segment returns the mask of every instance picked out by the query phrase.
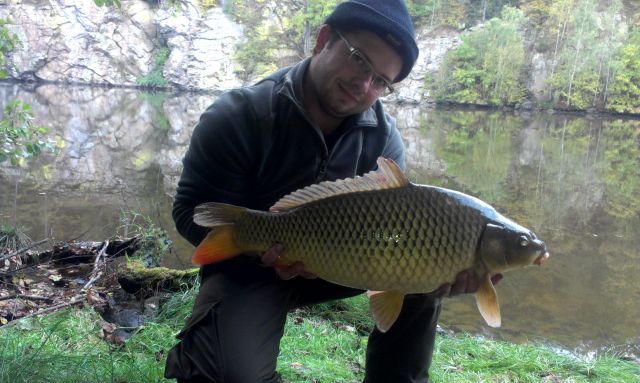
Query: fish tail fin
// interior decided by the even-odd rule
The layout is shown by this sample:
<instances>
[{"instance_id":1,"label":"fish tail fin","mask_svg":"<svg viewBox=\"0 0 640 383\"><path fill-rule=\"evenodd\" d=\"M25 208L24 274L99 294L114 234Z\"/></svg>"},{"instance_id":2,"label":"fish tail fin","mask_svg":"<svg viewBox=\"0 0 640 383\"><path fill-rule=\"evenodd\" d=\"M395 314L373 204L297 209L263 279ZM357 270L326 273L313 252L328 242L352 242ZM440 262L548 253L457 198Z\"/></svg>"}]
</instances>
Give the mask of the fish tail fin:
<instances>
[{"instance_id":1,"label":"fish tail fin","mask_svg":"<svg viewBox=\"0 0 640 383\"><path fill-rule=\"evenodd\" d=\"M235 224L247 211L247 209L231 205L219 203L206 203L196 207L194 211L194 222L199 225L213 228L201 243L197 247L192 257L192 263L199 265L204 265L219 262L233 257L243 252L242 249L237 245L234 238L235 228Z\"/></svg>"},{"instance_id":2,"label":"fish tail fin","mask_svg":"<svg viewBox=\"0 0 640 383\"><path fill-rule=\"evenodd\" d=\"M193 219L196 224L206 227L214 227L226 225L234 225L247 211L247 209L242 207L221 203L210 202L198 205L194 210L194 217Z\"/></svg>"}]
</instances>

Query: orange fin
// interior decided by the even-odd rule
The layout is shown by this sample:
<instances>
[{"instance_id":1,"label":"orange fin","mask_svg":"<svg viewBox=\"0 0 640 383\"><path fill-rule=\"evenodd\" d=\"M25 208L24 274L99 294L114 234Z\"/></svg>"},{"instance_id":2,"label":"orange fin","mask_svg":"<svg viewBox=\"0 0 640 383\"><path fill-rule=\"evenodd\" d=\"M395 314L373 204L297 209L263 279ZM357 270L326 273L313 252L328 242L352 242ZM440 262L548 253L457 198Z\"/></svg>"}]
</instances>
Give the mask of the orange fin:
<instances>
[{"instance_id":1,"label":"orange fin","mask_svg":"<svg viewBox=\"0 0 640 383\"><path fill-rule=\"evenodd\" d=\"M367 294L370 301L370 309L377 328L383 333L389 330L400 314L404 299L404 294L397 291L368 291Z\"/></svg>"},{"instance_id":2,"label":"orange fin","mask_svg":"<svg viewBox=\"0 0 640 383\"><path fill-rule=\"evenodd\" d=\"M495 288L492 283L489 275L487 274L484 279L475 295L477 306L481 314L489 326L496 328L501 326L501 317L497 294Z\"/></svg>"},{"instance_id":3,"label":"orange fin","mask_svg":"<svg viewBox=\"0 0 640 383\"><path fill-rule=\"evenodd\" d=\"M192 257L192 263L198 265L204 265L219 262L233 257L241 253L243 251L235 244L234 237L233 225L226 225L214 228L197 247L193 256Z\"/></svg>"}]
</instances>

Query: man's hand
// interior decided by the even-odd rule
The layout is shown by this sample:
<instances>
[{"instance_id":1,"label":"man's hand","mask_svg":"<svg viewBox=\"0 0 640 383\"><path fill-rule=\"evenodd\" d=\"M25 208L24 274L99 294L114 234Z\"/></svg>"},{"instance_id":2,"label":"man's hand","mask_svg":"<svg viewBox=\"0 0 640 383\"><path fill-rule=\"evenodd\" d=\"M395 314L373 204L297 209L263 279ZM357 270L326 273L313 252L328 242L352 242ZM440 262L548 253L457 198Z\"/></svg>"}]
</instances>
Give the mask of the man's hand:
<instances>
[{"instance_id":1,"label":"man's hand","mask_svg":"<svg viewBox=\"0 0 640 383\"><path fill-rule=\"evenodd\" d=\"M265 266L274 267L275 271L280 278L284 280L288 280L298 276L308 279L312 279L317 278L317 276L304 270L304 266L301 262L297 262L290 265L279 265L278 261L283 251L283 246L280 244L276 244L260 255L262 262Z\"/></svg>"},{"instance_id":2,"label":"man's hand","mask_svg":"<svg viewBox=\"0 0 640 383\"><path fill-rule=\"evenodd\" d=\"M457 274L456 279L453 284L451 283L445 283L432 293L440 297L451 297L462 294L470 293L474 293L479 289L480 282L473 272L470 270L464 270ZM503 274L496 274L491 277L491 282L495 285L503 278Z\"/></svg>"}]
</instances>

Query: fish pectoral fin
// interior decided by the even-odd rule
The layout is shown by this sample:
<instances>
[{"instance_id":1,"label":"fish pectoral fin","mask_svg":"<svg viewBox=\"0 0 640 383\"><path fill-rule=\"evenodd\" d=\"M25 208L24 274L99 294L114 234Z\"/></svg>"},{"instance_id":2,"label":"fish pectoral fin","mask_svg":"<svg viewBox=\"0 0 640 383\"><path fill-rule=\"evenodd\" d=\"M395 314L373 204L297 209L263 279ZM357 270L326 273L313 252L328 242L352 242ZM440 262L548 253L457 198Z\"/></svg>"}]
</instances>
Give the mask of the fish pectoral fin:
<instances>
[{"instance_id":1,"label":"fish pectoral fin","mask_svg":"<svg viewBox=\"0 0 640 383\"><path fill-rule=\"evenodd\" d=\"M378 330L384 333L392 326L398 317L402 308L404 297L403 293L396 291L368 291L367 294L369 298L371 314Z\"/></svg>"},{"instance_id":2,"label":"fish pectoral fin","mask_svg":"<svg viewBox=\"0 0 640 383\"><path fill-rule=\"evenodd\" d=\"M501 326L501 317L497 294L489 275L487 274L484 279L475 295L477 306L481 314L489 326L496 328Z\"/></svg>"}]
</instances>

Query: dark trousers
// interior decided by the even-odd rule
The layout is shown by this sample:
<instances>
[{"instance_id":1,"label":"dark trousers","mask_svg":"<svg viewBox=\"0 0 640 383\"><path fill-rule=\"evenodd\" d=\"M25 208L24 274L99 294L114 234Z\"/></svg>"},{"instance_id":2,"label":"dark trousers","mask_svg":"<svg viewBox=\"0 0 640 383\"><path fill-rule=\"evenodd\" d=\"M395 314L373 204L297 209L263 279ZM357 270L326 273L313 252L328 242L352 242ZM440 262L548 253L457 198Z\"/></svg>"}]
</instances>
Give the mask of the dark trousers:
<instances>
[{"instance_id":1,"label":"dark trousers","mask_svg":"<svg viewBox=\"0 0 640 383\"><path fill-rule=\"evenodd\" d=\"M364 291L336 285L319 279L296 278L286 281L281 280L271 268L264 268L250 257L239 257L233 260L203 267L201 286L190 318L178 337L181 341L169 352L165 372L166 378L177 378L179 382L195 382L238 383L277 382L276 365L280 341L283 335L287 312L294 308L358 295ZM387 333L381 333L375 328L370 335L366 352L365 383L377 383L428 382L428 369L431 363L437 321L440 311L439 299L420 294L406 296L400 317Z\"/></svg>"}]
</instances>

